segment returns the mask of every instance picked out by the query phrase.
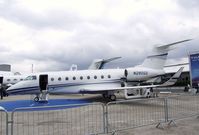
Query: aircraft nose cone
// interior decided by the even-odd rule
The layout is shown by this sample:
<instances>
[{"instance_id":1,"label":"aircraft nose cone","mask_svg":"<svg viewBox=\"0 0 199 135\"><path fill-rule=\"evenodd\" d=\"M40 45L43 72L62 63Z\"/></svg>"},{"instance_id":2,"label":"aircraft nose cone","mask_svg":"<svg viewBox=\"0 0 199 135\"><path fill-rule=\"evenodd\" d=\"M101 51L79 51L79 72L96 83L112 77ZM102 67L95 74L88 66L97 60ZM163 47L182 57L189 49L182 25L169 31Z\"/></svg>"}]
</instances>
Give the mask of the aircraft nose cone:
<instances>
[{"instance_id":1,"label":"aircraft nose cone","mask_svg":"<svg viewBox=\"0 0 199 135\"><path fill-rule=\"evenodd\" d=\"M13 90L12 86L10 86L6 91L6 92L9 96L11 94Z\"/></svg>"},{"instance_id":2,"label":"aircraft nose cone","mask_svg":"<svg viewBox=\"0 0 199 135\"><path fill-rule=\"evenodd\" d=\"M18 89L19 90L18 84L13 84L15 85L11 85L6 91L8 95L14 94L17 93Z\"/></svg>"}]
</instances>

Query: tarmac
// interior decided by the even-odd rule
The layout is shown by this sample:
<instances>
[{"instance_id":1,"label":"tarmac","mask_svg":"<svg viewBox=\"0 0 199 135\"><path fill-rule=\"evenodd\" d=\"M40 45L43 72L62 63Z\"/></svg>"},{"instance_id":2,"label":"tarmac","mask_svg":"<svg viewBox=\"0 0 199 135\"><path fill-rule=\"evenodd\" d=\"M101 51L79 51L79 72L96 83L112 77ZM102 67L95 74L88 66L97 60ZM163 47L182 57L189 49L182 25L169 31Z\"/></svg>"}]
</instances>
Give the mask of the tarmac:
<instances>
[{"instance_id":1,"label":"tarmac","mask_svg":"<svg viewBox=\"0 0 199 135\"><path fill-rule=\"evenodd\" d=\"M189 118L188 118L176 121L176 125L178 126L170 126L166 124L163 124L164 128L164 129L155 128L155 126L154 125L141 127L127 130L122 131L117 133L119 135L199 135L199 118L195 117L191 117Z\"/></svg>"}]
</instances>

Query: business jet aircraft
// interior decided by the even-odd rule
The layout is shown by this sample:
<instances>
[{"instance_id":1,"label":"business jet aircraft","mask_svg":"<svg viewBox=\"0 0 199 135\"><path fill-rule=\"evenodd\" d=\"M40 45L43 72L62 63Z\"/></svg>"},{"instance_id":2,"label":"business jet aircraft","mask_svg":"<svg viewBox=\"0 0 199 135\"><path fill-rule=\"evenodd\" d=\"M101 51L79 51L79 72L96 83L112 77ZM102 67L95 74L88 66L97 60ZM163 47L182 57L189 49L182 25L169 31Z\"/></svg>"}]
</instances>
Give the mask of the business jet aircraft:
<instances>
[{"instance_id":1,"label":"business jet aircraft","mask_svg":"<svg viewBox=\"0 0 199 135\"><path fill-rule=\"evenodd\" d=\"M164 75L165 73L163 69L169 51L172 50L174 45L191 40L187 39L169 44L155 47L151 55L148 56L141 65L124 69L112 69L90 70L64 71L58 72L49 72L39 73L28 76L25 80L20 82L13 85L7 90L8 94L33 94L38 95L35 97L35 101L45 98L47 93L54 94L78 94L82 93L93 94L100 93L106 98L112 100L116 100L115 93L119 91L125 91L125 98L129 98L128 94L128 90L133 90L145 88L151 88L155 87L173 85L176 81L176 76L178 78L183 69L181 69L167 82L161 85L134 86L133 87L132 82L142 82L158 76Z\"/></svg>"}]
</instances>

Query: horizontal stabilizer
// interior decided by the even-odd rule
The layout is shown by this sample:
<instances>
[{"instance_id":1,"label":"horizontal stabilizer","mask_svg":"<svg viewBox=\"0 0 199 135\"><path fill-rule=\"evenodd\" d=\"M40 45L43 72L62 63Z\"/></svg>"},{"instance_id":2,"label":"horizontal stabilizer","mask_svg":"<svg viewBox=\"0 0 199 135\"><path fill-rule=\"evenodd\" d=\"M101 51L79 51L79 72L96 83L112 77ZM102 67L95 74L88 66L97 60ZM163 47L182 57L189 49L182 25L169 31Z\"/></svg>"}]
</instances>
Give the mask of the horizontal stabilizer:
<instances>
[{"instance_id":1,"label":"horizontal stabilizer","mask_svg":"<svg viewBox=\"0 0 199 135\"><path fill-rule=\"evenodd\" d=\"M179 44L185 42L193 40L194 39L185 39L187 40L183 40L175 42L169 44L157 46L159 48L167 48L173 45Z\"/></svg>"}]
</instances>

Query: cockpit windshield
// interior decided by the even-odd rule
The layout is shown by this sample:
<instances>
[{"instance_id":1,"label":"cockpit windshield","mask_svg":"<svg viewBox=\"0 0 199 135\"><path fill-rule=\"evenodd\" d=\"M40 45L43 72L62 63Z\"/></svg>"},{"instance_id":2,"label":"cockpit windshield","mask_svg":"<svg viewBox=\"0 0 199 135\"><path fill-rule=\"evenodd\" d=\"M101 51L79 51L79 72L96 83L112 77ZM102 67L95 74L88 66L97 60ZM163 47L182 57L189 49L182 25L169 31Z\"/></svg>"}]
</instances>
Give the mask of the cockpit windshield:
<instances>
[{"instance_id":1,"label":"cockpit windshield","mask_svg":"<svg viewBox=\"0 0 199 135\"><path fill-rule=\"evenodd\" d=\"M36 80L38 78L35 76L29 76L25 78L25 82L27 80Z\"/></svg>"}]
</instances>

